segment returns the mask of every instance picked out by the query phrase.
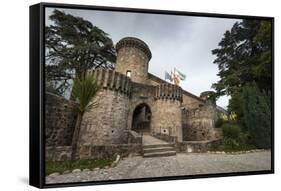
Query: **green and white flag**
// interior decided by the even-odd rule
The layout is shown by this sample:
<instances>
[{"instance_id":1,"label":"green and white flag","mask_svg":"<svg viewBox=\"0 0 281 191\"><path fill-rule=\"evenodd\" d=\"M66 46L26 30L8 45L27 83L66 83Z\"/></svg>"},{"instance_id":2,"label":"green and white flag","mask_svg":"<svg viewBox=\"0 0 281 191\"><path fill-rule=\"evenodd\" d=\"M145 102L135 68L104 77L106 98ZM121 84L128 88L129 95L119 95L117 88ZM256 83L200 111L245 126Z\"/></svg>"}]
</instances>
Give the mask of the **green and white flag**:
<instances>
[{"instance_id":1,"label":"green and white flag","mask_svg":"<svg viewBox=\"0 0 281 191\"><path fill-rule=\"evenodd\" d=\"M186 75L179 71L178 69L174 68L174 72L176 76L177 74L177 77L181 80L185 80L186 76Z\"/></svg>"}]
</instances>

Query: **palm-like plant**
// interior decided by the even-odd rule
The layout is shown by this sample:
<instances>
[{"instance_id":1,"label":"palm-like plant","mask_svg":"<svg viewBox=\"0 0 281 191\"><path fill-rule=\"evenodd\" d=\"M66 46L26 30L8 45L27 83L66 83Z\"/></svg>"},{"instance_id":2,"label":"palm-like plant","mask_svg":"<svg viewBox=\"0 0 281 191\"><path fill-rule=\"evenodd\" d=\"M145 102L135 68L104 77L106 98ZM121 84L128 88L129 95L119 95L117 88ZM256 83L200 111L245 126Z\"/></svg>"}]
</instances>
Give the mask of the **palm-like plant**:
<instances>
[{"instance_id":1,"label":"palm-like plant","mask_svg":"<svg viewBox=\"0 0 281 191\"><path fill-rule=\"evenodd\" d=\"M94 106L94 103L92 101L93 98L97 93L99 89L99 87L93 76L93 75L88 72L80 78L76 78L74 81L73 87L72 90L72 97L78 104L79 102L79 110L82 114L86 111L90 109Z\"/></svg>"},{"instance_id":2,"label":"palm-like plant","mask_svg":"<svg viewBox=\"0 0 281 191\"><path fill-rule=\"evenodd\" d=\"M76 154L78 137L79 137L81 123L83 115L86 111L89 111L92 107L97 105L97 103L93 102L93 98L97 93L100 88L99 87L96 81L91 73L87 72L85 74L80 77L82 78L76 78L74 81L71 95L72 99L76 101L79 105L79 110L76 124L73 136L72 143L72 159L74 159Z\"/></svg>"}]
</instances>

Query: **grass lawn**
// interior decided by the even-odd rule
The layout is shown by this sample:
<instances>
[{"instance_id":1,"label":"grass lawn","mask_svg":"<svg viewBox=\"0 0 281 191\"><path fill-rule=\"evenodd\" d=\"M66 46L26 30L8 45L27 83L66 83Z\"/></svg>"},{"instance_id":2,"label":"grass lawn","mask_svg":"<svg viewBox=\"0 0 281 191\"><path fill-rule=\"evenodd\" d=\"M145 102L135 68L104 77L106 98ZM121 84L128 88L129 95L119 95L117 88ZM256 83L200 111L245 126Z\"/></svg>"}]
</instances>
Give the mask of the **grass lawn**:
<instances>
[{"instance_id":1,"label":"grass lawn","mask_svg":"<svg viewBox=\"0 0 281 191\"><path fill-rule=\"evenodd\" d=\"M76 160L70 161L72 160L66 161L46 161L46 163L45 168L46 168L45 172L46 176L55 172L63 173L64 171L68 170L81 169L81 170L85 169L102 168L106 166L110 166L114 160L115 159L102 159L92 160L88 159L86 160Z\"/></svg>"}]
</instances>

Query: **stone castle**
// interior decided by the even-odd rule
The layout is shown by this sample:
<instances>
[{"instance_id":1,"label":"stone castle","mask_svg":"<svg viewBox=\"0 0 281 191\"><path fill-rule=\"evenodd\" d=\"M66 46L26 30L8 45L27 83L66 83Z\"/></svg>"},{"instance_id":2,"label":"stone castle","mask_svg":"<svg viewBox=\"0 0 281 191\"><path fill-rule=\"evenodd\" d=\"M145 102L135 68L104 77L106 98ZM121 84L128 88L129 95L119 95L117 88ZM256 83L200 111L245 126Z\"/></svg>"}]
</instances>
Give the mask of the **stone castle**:
<instances>
[{"instance_id":1,"label":"stone castle","mask_svg":"<svg viewBox=\"0 0 281 191\"><path fill-rule=\"evenodd\" d=\"M208 99L209 92L203 92L199 97L192 94L178 86L170 83L148 72L148 67L152 54L147 44L138 38L127 37L120 40L116 45L117 55L115 70L103 69L92 70L92 74L101 88L93 101L98 105L85 113L84 113L77 139L77 158L93 158L106 157L118 153L125 156L131 153L140 154L143 152L143 135L148 135L171 144L172 144L177 152L198 151L203 151L210 148L214 142L221 139L221 132L214 127L215 122L219 115L219 111L214 103ZM56 160L60 160L62 156L68 158L71 151L71 143L75 125L75 104L51 94L47 94L46 99L46 132L47 158ZM60 115L60 119L56 118ZM59 120L61 124L57 124Z\"/></svg>"}]
</instances>

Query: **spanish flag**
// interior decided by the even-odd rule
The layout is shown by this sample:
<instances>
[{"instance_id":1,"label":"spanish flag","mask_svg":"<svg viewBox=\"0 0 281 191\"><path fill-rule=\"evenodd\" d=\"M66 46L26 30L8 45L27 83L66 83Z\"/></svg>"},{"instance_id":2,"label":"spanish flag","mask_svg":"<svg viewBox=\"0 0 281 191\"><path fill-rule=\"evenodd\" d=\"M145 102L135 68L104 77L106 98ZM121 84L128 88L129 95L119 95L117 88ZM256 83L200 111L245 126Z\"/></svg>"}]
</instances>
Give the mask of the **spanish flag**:
<instances>
[{"instance_id":1,"label":"spanish flag","mask_svg":"<svg viewBox=\"0 0 281 191\"><path fill-rule=\"evenodd\" d=\"M172 80L174 81L175 85L177 85L178 86L180 82L180 80L176 74L174 73L176 72L172 72Z\"/></svg>"}]
</instances>

